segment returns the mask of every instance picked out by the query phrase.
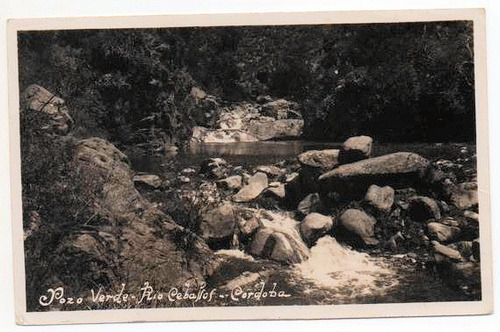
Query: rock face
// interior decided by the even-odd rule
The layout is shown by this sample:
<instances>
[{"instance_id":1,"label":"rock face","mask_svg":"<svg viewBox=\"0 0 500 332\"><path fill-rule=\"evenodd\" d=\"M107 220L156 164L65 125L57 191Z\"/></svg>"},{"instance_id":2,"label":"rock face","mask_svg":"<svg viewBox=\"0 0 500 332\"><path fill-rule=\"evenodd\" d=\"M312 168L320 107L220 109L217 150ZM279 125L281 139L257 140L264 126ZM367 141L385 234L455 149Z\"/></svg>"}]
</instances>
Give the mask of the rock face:
<instances>
[{"instance_id":1,"label":"rock face","mask_svg":"<svg viewBox=\"0 0 500 332\"><path fill-rule=\"evenodd\" d=\"M390 211L394 202L394 189L389 186L381 187L375 185L371 185L368 190L365 196L365 200L370 206L374 207L377 211L386 212Z\"/></svg>"},{"instance_id":2,"label":"rock face","mask_svg":"<svg viewBox=\"0 0 500 332\"><path fill-rule=\"evenodd\" d=\"M331 192L335 191L351 197L365 194L368 187L373 184L380 186L390 186L395 189L411 187L420 185L429 166L428 160L414 153L401 152L363 160L349 164L343 165L321 175L319 178L320 183L324 191Z\"/></svg>"},{"instance_id":3,"label":"rock face","mask_svg":"<svg viewBox=\"0 0 500 332\"><path fill-rule=\"evenodd\" d=\"M415 196L410 199L408 212L410 217L415 221L420 222L425 222L432 219L437 221L441 219L441 215L439 207L437 203L432 199L428 197L422 196Z\"/></svg>"},{"instance_id":4,"label":"rock face","mask_svg":"<svg viewBox=\"0 0 500 332\"><path fill-rule=\"evenodd\" d=\"M203 219L200 225L200 235L206 240L208 244L213 243L217 243L231 238L235 232L236 226L236 220L234 211L234 207L230 204L227 203L215 209L209 211L203 215Z\"/></svg>"},{"instance_id":5,"label":"rock face","mask_svg":"<svg viewBox=\"0 0 500 332\"><path fill-rule=\"evenodd\" d=\"M248 185L244 187L237 193L231 199L235 202L248 202L253 200L259 196L268 186L268 179L266 174L261 172L257 172L256 174L251 177L248 181Z\"/></svg>"},{"instance_id":6,"label":"rock face","mask_svg":"<svg viewBox=\"0 0 500 332\"><path fill-rule=\"evenodd\" d=\"M374 227L376 223L376 219L373 217L365 213L364 211L356 209L348 209L341 215L339 221L341 226L349 235L354 236L354 240L357 236L362 240L363 244L368 246L377 245L379 241L375 238Z\"/></svg>"},{"instance_id":7,"label":"rock face","mask_svg":"<svg viewBox=\"0 0 500 332\"><path fill-rule=\"evenodd\" d=\"M74 165L95 193L95 200L92 205L95 213L105 224L95 228L101 230L85 238L77 237L73 243L67 245L72 246L74 250L90 255L97 262L101 262L108 274L113 276L115 282L127 279L131 284L140 285L146 280L154 280L164 285L177 285L184 282L187 278L203 279L214 267L212 255L205 243L195 235L187 233L170 218L141 196L134 186L132 171L127 157L112 144L100 138L90 138L78 142L75 147ZM179 244L189 237L193 256L186 261L186 253ZM113 269L114 261L106 261L110 251L121 262L118 271ZM100 251L96 243L104 244L105 248L111 247L116 249ZM119 271L127 271L127 276L121 276ZM109 227L113 225L120 225L120 227ZM122 243L119 247L116 243ZM186 265L181 264L185 261Z\"/></svg>"},{"instance_id":8,"label":"rock face","mask_svg":"<svg viewBox=\"0 0 500 332\"><path fill-rule=\"evenodd\" d=\"M27 106L30 110L42 112L50 117L50 122L44 129L54 132L59 135L67 135L72 128L74 122L66 108L64 100L56 96L44 88L38 85L29 85L25 92L25 97L27 101Z\"/></svg>"},{"instance_id":9,"label":"rock face","mask_svg":"<svg viewBox=\"0 0 500 332\"><path fill-rule=\"evenodd\" d=\"M311 245L313 244L321 237L331 230L333 226L333 220L331 217L327 216L317 213L311 213L306 216L302 222L300 226L301 233L305 242Z\"/></svg>"},{"instance_id":10,"label":"rock face","mask_svg":"<svg viewBox=\"0 0 500 332\"><path fill-rule=\"evenodd\" d=\"M339 155L338 159L341 164L345 164L369 158L371 157L373 139L368 136L356 136L348 139L342 144Z\"/></svg>"}]
</instances>

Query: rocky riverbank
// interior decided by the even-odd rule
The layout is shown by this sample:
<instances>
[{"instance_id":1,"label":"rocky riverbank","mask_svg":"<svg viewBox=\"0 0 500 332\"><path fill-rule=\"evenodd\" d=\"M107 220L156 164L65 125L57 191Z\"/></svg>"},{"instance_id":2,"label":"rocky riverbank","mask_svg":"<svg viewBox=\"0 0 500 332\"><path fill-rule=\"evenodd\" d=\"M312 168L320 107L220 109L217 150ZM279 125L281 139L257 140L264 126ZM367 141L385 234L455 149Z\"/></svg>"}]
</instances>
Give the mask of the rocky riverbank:
<instances>
[{"instance_id":1,"label":"rocky riverbank","mask_svg":"<svg viewBox=\"0 0 500 332\"><path fill-rule=\"evenodd\" d=\"M381 291L397 292L396 287L412 285L404 279L417 270L438 279L455 294L446 298L434 297L425 300L436 301L454 299L476 300L480 298L479 217L474 146L463 146L453 160L434 158L429 159L412 151L404 151L372 156L378 145L368 136L350 137L339 149L311 150L273 164L247 165L232 165L222 158L209 158L200 164L186 165L179 169L168 169L156 174L139 174L132 170L128 157L108 141L99 138L75 139L70 134L72 121L61 99L39 86L31 86L26 96L27 111L44 113L51 120L41 128L44 135L54 141L65 140L71 147L71 170L78 174L88 194L85 198L79 197L89 217L58 232L59 242L44 249L44 225L49 224L48 216L36 210L27 211L30 218L24 222L26 248L39 248L37 252L28 252L27 256L37 255L44 260L58 256L57 265L66 267L40 283L31 273L31 282L39 283L27 292L37 294L46 287L63 284L76 292L97 284L109 287L122 283L140 285L147 280L156 288L183 287L188 279L192 288L207 283L221 289L233 289L257 283L278 283L294 296L286 302L275 304L345 303L391 302L391 297ZM293 104L283 101L266 101L254 112L255 105L240 105L222 112L217 122L219 127L198 137L195 128L193 138L208 141L221 138L224 142L235 139L234 133L257 140L282 137L282 132L273 127L283 121L296 122ZM363 283L346 299L335 298L354 280ZM413 298L399 296L394 301L405 301ZM395 283L385 283L386 278L395 279ZM68 186L62 181L54 186ZM319 289L328 290L320 296Z\"/></svg>"},{"instance_id":2,"label":"rocky riverbank","mask_svg":"<svg viewBox=\"0 0 500 332\"><path fill-rule=\"evenodd\" d=\"M348 139L340 149L306 151L295 158L268 165L231 165L222 158L211 158L199 165L192 165L168 176L168 180L159 175L157 183L168 181L167 187L154 186L151 182L144 194L157 203L166 211L172 211L169 201L178 202L178 197L184 197L183 205L194 206L196 201L203 208L199 215L196 231L213 250L237 249L259 260L274 261L284 266L291 266L307 262L317 243L331 237L342 245L373 257L385 257L389 263L413 271L417 270L442 281L443 285L470 299L477 299L480 295L479 226L476 174L474 146L453 147L457 151L455 160L436 159L430 160L412 152L398 152L372 157L373 141L370 137L361 136ZM179 214L178 223L187 215Z\"/></svg>"}]
</instances>

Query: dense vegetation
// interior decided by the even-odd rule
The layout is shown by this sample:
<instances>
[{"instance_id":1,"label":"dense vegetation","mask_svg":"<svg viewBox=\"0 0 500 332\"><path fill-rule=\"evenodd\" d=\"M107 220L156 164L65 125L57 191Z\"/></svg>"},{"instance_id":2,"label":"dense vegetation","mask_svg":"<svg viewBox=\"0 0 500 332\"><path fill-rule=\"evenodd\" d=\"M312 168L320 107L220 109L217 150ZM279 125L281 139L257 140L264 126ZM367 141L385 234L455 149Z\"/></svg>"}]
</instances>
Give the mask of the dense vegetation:
<instances>
[{"instance_id":1,"label":"dense vegetation","mask_svg":"<svg viewBox=\"0 0 500 332\"><path fill-rule=\"evenodd\" d=\"M125 145L146 139L137 135L137 129L154 127L163 141L180 144L185 142L193 125L207 125L206 109L194 106L186 97L192 87L196 86L215 96L220 104L242 101L254 101L261 95L292 100L300 104L306 123L306 139L341 141L350 136L361 133L370 135L379 141L473 141L475 134L472 22L459 22L346 25L233 27L113 30L96 30L25 32L19 34L20 84L21 90L33 82L44 86L66 100L77 124L76 136L97 135Z\"/></svg>"}]
</instances>

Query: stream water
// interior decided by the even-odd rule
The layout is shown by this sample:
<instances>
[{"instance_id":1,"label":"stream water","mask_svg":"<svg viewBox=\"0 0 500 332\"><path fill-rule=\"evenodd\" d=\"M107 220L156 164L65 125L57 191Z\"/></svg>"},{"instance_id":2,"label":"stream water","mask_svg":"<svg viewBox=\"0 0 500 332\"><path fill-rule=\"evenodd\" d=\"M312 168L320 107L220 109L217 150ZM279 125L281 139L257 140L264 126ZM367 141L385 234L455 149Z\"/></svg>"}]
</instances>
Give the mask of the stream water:
<instances>
[{"instance_id":1,"label":"stream water","mask_svg":"<svg viewBox=\"0 0 500 332\"><path fill-rule=\"evenodd\" d=\"M300 249L305 260L292 266L288 266L250 256L239 250L221 250L216 253L226 259L219 272L208 281L211 286L221 287L247 274L258 273L246 287L258 287L261 274L265 275L267 284L275 283L278 287L292 296L286 299L261 299L259 305L369 303L459 301L470 300L466 296L443 285L440 280L422 268L418 261L410 255L378 255L377 257L351 249L329 236L322 237L312 248L307 248L297 230L297 221L276 213L266 226L287 234L292 238L295 246ZM231 143L227 144L194 144L190 149L175 156L157 156L131 155L133 168L138 171L158 174L168 168L173 167L177 170L187 167L197 167L205 159L211 157L222 157L234 166L243 165L269 165L285 159L292 159L305 150L339 148L340 143L325 143L294 141L282 142ZM374 156L397 151L410 151L419 153L430 159L455 157L460 148L459 144L446 146L436 144L396 145L382 145L374 149ZM256 305L250 301L241 301L229 305Z\"/></svg>"}]
</instances>

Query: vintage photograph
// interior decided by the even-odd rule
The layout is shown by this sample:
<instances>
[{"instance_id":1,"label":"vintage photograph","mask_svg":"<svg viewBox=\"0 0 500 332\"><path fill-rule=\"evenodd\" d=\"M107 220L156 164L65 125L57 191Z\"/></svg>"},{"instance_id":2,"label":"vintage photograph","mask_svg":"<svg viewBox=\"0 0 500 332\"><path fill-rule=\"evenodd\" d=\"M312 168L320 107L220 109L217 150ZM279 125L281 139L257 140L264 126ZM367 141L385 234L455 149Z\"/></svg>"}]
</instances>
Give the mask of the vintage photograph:
<instances>
[{"instance_id":1,"label":"vintage photograph","mask_svg":"<svg viewBox=\"0 0 500 332\"><path fill-rule=\"evenodd\" d=\"M127 309L146 314L153 309L186 308L188 321L199 310L227 308L227 319L249 318L231 314L231 307L277 307L282 311L321 306L325 309L360 305L438 303L451 315L452 304L474 307L469 313L488 312L490 263L482 251L490 246L488 187L478 189L478 179L489 177L480 170L478 131L478 97L478 58L478 11L461 11L458 18L405 20L326 23L316 22L205 25L165 26L105 28L90 25L77 28L15 28L18 107L10 110L18 122L20 170L20 220L12 220L19 231L18 304L25 314L110 311L119 310L125 322ZM337 318L335 311L316 317ZM159 320L170 320L167 309Z\"/></svg>"}]
</instances>

